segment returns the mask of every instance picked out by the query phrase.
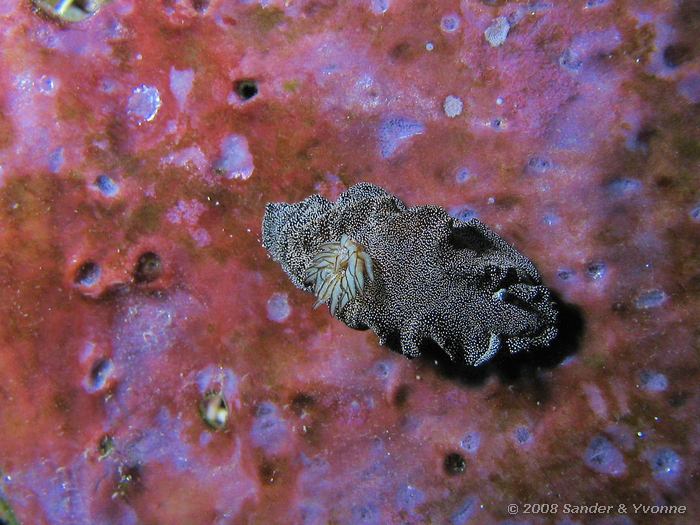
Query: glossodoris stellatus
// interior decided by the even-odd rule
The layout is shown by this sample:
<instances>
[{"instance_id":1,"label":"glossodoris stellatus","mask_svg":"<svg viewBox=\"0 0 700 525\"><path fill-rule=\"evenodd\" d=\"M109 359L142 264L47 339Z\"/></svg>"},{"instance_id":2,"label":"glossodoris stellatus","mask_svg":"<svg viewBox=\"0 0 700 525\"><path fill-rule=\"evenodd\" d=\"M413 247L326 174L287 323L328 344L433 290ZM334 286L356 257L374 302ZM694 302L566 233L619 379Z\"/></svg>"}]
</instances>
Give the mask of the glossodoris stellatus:
<instances>
[{"instance_id":1,"label":"glossodoris stellatus","mask_svg":"<svg viewBox=\"0 0 700 525\"><path fill-rule=\"evenodd\" d=\"M361 183L347 189L334 204L316 193L296 204L272 203L267 205L263 221L263 244L273 259L280 264L295 286L317 295L316 305L328 303L332 314L353 329L373 329L383 345L394 339L400 342L401 352L408 357L418 357L422 342L429 339L437 343L452 360L475 366L482 365L503 349L516 353L550 344L557 334L557 312L555 303L533 263L477 219L462 221L452 217L439 206L408 207L400 200L382 188L368 183Z\"/></svg>"}]
</instances>

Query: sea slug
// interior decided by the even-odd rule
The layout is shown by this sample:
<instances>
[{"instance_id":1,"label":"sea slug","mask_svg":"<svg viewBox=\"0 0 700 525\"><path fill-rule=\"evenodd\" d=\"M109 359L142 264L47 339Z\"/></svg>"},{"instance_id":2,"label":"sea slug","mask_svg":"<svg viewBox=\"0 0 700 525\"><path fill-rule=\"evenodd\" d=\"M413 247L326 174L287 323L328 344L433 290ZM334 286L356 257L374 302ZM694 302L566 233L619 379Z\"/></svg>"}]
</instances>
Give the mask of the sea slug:
<instances>
[{"instance_id":1,"label":"sea slug","mask_svg":"<svg viewBox=\"0 0 700 525\"><path fill-rule=\"evenodd\" d=\"M557 334L557 309L534 264L476 218L464 221L451 217L443 208L436 206L407 207L401 200L380 187L367 183L360 183L344 191L335 203L314 194L297 204L268 203L262 226L263 245L274 261L280 264L295 286L317 295L316 305L328 303L332 315L354 329L372 329L384 346L396 342L404 355L411 358L420 355L420 347L427 339L437 343L452 360L475 366L485 363L503 349L516 353L550 344Z\"/></svg>"}]
</instances>

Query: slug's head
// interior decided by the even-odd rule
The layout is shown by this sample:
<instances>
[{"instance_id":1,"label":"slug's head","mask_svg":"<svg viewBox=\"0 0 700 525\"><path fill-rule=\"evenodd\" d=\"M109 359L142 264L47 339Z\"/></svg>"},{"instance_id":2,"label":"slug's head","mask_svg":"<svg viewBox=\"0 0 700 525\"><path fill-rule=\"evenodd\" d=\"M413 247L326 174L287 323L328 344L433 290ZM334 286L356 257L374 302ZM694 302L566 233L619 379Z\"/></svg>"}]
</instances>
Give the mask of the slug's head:
<instances>
[{"instance_id":1,"label":"slug's head","mask_svg":"<svg viewBox=\"0 0 700 525\"><path fill-rule=\"evenodd\" d=\"M334 316L363 290L366 281L370 281L374 278L371 258L360 244L343 234L339 242L331 242L320 245L304 275L304 284L311 287L317 298L314 308L330 300L330 311Z\"/></svg>"},{"instance_id":2,"label":"slug's head","mask_svg":"<svg viewBox=\"0 0 700 525\"><path fill-rule=\"evenodd\" d=\"M268 203L266 207L262 225L262 243L273 259L281 264L283 268L292 278L295 285L301 286L300 274L297 273L297 254L305 252L306 247L294 244L296 236L292 235L313 228L313 220L331 208L330 202L318 195L314 195L296 204L289 204L281 202Z\"/></svg>"},{"instance_id":3,"label":"slug's head","mask_svg":"<svg viewBox=\"0 0 700 525\"><path fill-rule=\"evenodd\" d=\"M272 255L280 249L280 242L283 241L285 231L295 215L295 211L294 206L284 203L268 203L265 210L262 228L262 237L263 245Z\"/></svg>"}]
</instances>

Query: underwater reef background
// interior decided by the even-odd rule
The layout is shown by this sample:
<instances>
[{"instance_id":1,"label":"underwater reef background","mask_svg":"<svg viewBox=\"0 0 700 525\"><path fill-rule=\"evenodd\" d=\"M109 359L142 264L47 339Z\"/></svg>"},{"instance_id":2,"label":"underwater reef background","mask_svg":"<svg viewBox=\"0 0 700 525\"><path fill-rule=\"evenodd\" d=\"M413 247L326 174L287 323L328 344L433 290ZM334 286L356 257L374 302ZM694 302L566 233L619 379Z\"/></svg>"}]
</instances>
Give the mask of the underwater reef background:
<instances>
[{"instance_id":1,"label":"underwater reef background","mask_svg":"<svg viewBox=\"0 0 700 525\"><path fill-rule=\"evenodd\" d=\"M694 0L543 2L383 0L113 1L79 23L61 23L33 9L30 1L0 1L0 522L43 525L162 524L595 524L698 523L700 519L700 182L700 4ZM360 180L383 186L411 206L437 203L462 220L476 216L532 260L563 305L560 340L550 349L472 369L457 369L435 352L411 361L379 345L372 331L352 331L294 287L261 246L260 226L267 201L297 202L315 192L331 200ZM653 506L674 506L674 514L652 514ZM576 506L596 504L607 510L591 514Z\"/></svg>"}]
</instances>

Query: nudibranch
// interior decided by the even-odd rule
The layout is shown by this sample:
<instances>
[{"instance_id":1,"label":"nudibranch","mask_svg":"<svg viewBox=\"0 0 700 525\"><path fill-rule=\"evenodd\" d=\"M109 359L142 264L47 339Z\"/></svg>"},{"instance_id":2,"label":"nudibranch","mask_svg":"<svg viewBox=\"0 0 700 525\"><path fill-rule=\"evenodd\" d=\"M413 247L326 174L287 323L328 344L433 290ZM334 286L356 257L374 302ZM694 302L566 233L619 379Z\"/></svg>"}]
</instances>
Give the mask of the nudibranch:
<instances>
[{"instance_id":1,"label":"nudibranch","mask_svg":"<svg viewBox=\"0 0 700 525\"><path fill-rule=\"evenodd\" d=\"M534 264L476 218L464 221L451 217L443 208L436 206L407 207L401 200L380 187L367 183L360 183L348 189L333 203L319 195L313 195L296 204L272 203L267 205L262 226L263 245L274 261L279 263L294 285L316 295L316 306L327 303L332 315L354 329L373 329L383 346L397 340L403 355L413 358L419 355L422 344L429 339L437 343L452 360L475 366L486 363L503 349L515 353L549 345L557 335L557 309L551 293L543 284Z\"/></svg>"}]
</instances>

